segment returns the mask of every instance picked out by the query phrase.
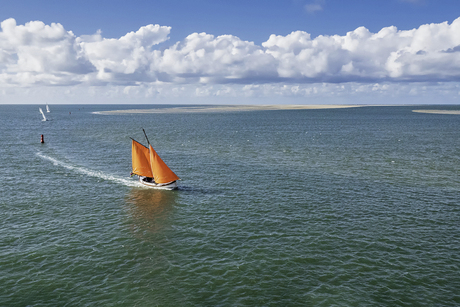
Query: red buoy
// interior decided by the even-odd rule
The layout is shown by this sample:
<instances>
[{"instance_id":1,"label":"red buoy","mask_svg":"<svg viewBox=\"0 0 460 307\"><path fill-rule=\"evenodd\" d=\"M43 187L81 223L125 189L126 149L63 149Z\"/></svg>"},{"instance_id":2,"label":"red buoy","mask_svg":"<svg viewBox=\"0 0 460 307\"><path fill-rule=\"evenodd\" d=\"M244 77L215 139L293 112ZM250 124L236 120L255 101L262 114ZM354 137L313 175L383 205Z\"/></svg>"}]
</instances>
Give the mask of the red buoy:
<instances>
[{"instance_id":1,"label":"red buoy","mask_svg":"<svg viewBox=\"0 0 460 307\"><path fill-rule=\"evenodd\" d=\"M44 143L44 136L42 133L41 138L41 143Z\"/></svg>"}]
</instances>

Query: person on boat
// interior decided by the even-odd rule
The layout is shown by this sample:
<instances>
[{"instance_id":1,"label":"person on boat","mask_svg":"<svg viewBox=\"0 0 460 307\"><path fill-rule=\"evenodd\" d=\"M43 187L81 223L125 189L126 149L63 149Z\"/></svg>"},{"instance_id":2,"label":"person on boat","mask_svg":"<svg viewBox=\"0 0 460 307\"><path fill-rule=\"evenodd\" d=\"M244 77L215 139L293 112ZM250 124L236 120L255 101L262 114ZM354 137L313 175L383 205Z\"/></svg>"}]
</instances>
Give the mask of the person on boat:
<instances>
[{"instance_id":1,"label":"person on boat","mask_svg":"<svg viewBox=\"0 0 460 307\"><path fill-rule=\"evenodd\" d=\"M142 177L142 181L151 183L155 183L154 178L150 177Z\"/></svg>"}]
</instances>

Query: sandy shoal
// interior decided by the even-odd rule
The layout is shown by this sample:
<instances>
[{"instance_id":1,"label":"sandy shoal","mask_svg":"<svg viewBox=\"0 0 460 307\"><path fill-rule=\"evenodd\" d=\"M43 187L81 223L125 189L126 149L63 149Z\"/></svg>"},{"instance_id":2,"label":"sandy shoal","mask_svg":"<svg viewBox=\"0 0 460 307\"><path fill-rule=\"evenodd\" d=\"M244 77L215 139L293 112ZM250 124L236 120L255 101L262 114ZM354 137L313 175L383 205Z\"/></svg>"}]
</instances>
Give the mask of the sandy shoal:
<instances>
[{"instance_id":1,"label":"sandy shoal","mask_svg":"<svg viewBox=\"0 0 460 307\"><path fill-rule=\"evenodd\" d=\"M445 114L456 115L460 115L460 110L413 110L413 112L419 113L436 114Z\"/></svg>"},{"instance_id":2,"label":"sandy shoal","mask_svg":"<svg viewBox=\"0 0 460 307\"><path fill-rule=\"evenodd\" d=\"M141 109L119 110L93 112L97 114L107 115L153 113L198 113L221 112L232 112L249 111L272 110L291 110L314 109L333 109L346 108L361 107L361 105L227 105L223 106L199 106L183 107L185 106L168 108L150 109Z\"/></svg>"}]
</instances>

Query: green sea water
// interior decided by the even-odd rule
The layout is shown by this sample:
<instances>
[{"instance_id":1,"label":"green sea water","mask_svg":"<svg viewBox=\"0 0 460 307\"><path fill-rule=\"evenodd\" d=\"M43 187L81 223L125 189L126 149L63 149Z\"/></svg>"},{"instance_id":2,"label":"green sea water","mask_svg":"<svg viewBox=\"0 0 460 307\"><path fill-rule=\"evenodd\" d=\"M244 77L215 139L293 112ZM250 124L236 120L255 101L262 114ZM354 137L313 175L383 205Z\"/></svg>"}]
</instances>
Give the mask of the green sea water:
<instances>
[{"instance_id":1,"label":"green sea water","mask_svg":"<svg viewBox=\"0 0 460 307\"><path fill-rule=\"evenodd\" d=\"M460 300L460 116L414 113L414 109L460 109L456 106L432 106L366 107L346 109L103 115L92 113L97 111L142 108L163 108L168 106L50 105L49 121L43 121L36 105L0 105L0 306L459 306ZM131 177L131 137L145 143L142 128L146 130L151 143L162 158L181 179L177 191L160 191L143 188ZM42 133L46 143L39 143Z\"/></svg>"}]
</instances>

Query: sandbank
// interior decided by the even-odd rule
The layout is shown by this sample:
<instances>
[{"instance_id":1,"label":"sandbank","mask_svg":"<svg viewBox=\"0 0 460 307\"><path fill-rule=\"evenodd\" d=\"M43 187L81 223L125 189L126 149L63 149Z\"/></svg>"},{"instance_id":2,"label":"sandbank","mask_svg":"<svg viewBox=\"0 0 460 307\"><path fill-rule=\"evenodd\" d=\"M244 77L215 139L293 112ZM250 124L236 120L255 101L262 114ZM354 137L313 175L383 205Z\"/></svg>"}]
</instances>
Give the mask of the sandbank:
<instances>
[{"instance_id":1,"label":"sandbank","mask_svg":"<svg viewBox=\"0 0 460 307\"><path fill-rule=\"evenodd\" d=\"M136 114L151 113L200 113L223 112L257 111L270 110L293 110L316 109L335 109L346 108L361 107L361 105L228 105L218 106L212 105L214 106L186 106L165 108L149 109L140 109L118 110L92 112L96 114L109 115Z\"/></svg>"},{"instance_id":2,"label":"sandbank","mask_svg":"<svg viewBox=\"0 0 460 307\"><path fill-rule=\"evenodd\" d=\"M413 112L419 113L436 114L445 114L456 115L460 115L460 110L413 110Z\"/></svg>"}]
</instances>

